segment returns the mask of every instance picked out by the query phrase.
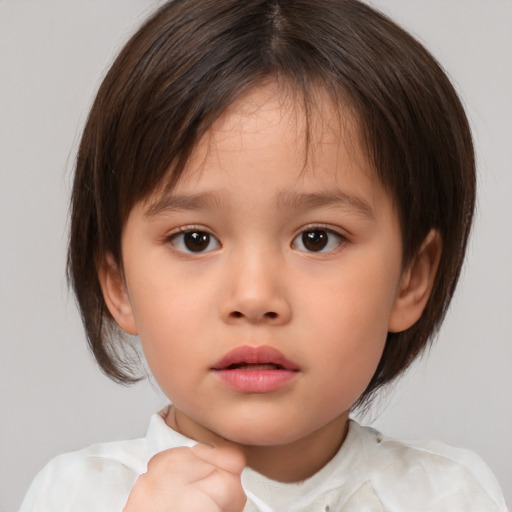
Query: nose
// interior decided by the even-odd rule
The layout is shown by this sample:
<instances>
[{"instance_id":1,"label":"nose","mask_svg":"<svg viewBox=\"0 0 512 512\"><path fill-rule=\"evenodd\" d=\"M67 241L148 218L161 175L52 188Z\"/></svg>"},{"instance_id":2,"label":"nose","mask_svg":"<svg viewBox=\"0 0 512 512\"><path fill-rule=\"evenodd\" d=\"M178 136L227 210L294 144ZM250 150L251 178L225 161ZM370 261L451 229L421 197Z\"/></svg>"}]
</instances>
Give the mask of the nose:
<instances>
[{"instance_id":1,"label":"nose","mask_svg":"<svg viewBox=\"0 0 512 512\"><path fill-rule=\"evenodd\" d=\"M225 323L241 323L279 325L284 325L290 321L292 313L289 301L286 295L284 262L276 255L265 254L261 252L257 254L238 255L233 257L228 265L225 291L221 306L221 314Z\"/></svg>"}]
</instances>

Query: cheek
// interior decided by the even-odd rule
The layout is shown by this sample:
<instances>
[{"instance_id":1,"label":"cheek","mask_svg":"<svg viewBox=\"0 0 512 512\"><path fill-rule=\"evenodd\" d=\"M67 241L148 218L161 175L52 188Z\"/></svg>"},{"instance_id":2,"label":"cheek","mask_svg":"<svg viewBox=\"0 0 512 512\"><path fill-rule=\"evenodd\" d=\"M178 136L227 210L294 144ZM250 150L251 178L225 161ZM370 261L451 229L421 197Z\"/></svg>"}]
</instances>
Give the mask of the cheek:
<instances>
[{"instance_id":1,"label":"cheek","mask_svg":"<svg viewBox=\"0 0 512 512\"><path fill-rule=\"evenodd\" d=\"M131 273L127 272L130 277L128 285L131 302L136 322L142 337L143 332L149 338L159 337L163 335L168 336L172 333L177 333L186 325L195 324L194 317L199 317L202 310L201 304L206 300L204 289L200 280L186 274L179 265L169 265L168 258L164 251L158 250L156 255L151 258L147 255L141 255L140 264L135 265Z\"/></svg>"},{"instance_id":2,"label":"cheek","mask_svg":"<svg viewBox=\"0 0 512 512\"><path fill-rule=\"evenodd\" d=\"M386 329L364 328L360 326L345 325L345 329L338 332L337 336L332 336L330 346L325 347L326 358L322 369L325 377L331 381L324 384L324 389L340 389L340 386L355 399L364 390L371 379L379 363L386 341L387 333Z\"/></svg>"},{"instance_id":3,"label":"cheek","mask_svg":"<svg viewBox=\"0 0 512 512\"><path fill-rule=\"evenodd\" d=\"M396 292L400 274L399 269L372 261L368 263L363 262L359 265L346 265L347 270L342 269L338 272L332 272L329 279L322 279L321 287L316 283L310 283L307 300L303 304L304 308L309 308L315 319L315 325L330 332L328 338L335 338L336 334L348 340L352 339L360 349L386 338L389 319L394 306ZM314 309L309 305L314 303Z\"/></svg>"},{"instance_id":4,"label":"cheek","mask_svg":"<svg viewBox=\"0 0 512 512\"><path fill-rule=\"evenodd\" d=\"M191 308L185 306L188 302L183 289L177 294L176 282L173 286L165 283L171 282L160 274L160 278L157 282L152 275L145 276L141 273L129 283L130 297L134 316L142 346L148 363L156 378L159 369L177 365L178 360L184 364L183 353L186 344L179 340L186 340L189 333L184 332L184 325L195 325L193 318L195 314Z\"/></svg>"},{"instance_id":5,"label":"cheek","mask_svg":"<svg viewBox=\"0 0 512 512\"><path fill-rule=\"evenodd\" d=\"M322 287L322 293L309 294L309 299L315 298L316 307L311 311L312 315L306 338L315 340L314 358L319 358L316 366L321 369L322 388L326 390L343 390L344 398L355 401L368 385L379 363L387 339L389 317L393 307L396 284L396 270L390 275L390 271L386 274L381 267L380 271L368 271L366 267L364 272L358 272L354 271Z\"/></svg>"},{"instance_id":6,"label":"cheek","mask_svg":"<svg viewBox=\"0 0 512 512\"><path fill-rule=\"evenodd\" d=\"M325 348L328 355L317 368L317 381L316 398L311 397L319 402L319 415L323 421L328 422L332 416L351 409L353 405L368 386L378 366L385 345L386 333L378 332L371 332L360 330L361 338L355 339L348 331L337 333L336 342Z\"/></svg>"}]
</instances>

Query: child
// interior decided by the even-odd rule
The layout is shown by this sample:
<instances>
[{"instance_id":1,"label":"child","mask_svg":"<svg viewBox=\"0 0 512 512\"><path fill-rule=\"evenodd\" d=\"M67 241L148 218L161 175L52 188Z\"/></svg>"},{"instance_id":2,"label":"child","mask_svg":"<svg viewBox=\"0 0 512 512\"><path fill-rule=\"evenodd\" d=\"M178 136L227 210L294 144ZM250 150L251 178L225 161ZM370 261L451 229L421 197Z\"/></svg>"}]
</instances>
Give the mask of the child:
<instances>
[{"instance_id":1,"label":"child","mask_svg":"<svg viewBox=\"0 0 512 512\"><path fill-rule=\"evenodd\" d=\"M121 383L137 380L122 331L138 336L150 369L172 405L152 418L146 438L105 444L56 458L36 477L21 510L125 511L363 511L503 511L506 506L491 472L475 455L437 443L402 443L349 420L350 410L368 405L378 390L401 374L424 349L442 321L459 276L472 219L475 189L474 158L468 124L460 103L446 76L420 45L389 20L356 0L281 1L277 0L185 0L166 3L128 42L103 82L93 106L80 144L73 190L69 269L91 347L104 373Z\"/></svg>"}]
</instances>

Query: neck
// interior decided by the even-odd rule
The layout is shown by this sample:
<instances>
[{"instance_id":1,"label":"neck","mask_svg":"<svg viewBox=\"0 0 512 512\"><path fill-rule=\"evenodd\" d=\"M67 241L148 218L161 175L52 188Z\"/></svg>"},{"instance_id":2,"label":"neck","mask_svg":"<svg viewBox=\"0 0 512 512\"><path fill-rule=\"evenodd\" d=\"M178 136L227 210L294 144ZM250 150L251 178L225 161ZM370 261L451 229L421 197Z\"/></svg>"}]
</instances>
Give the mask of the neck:
<instances>
[{"instance_id":1,"label":"neck","mask_svg":"<svg viewBox=\"0 0 512 512\"><path fill-rule=\"evenodd\" d=\"M289 483L302 481L312 476L324 467L336 454L345 440L348 430L348 413L347 411L319 429L300 439L287 444L263 446L255 445L235 444L244 454L248 467L269 478L277 481ZM165 420L170 427L188 437L204 443L217 445L233 443L212 432L188 423L187 419L180 416L174 408L170 408Z\"/></svg>"},{"instance_id":2,"label":"neck","mask_svg":"<svg viewBox=\"0 0 512 512\"><path fill-rule=\"evenodd\" d=\"M285 445L269 446L243 446L242 448L246 457L247 465L256 471L271 479L288 483L302 481L312 476L324 467L336 454L345 440L348 429L348 415L334 420L320 429L299 440Z\"/></svg>"}]
</instances>

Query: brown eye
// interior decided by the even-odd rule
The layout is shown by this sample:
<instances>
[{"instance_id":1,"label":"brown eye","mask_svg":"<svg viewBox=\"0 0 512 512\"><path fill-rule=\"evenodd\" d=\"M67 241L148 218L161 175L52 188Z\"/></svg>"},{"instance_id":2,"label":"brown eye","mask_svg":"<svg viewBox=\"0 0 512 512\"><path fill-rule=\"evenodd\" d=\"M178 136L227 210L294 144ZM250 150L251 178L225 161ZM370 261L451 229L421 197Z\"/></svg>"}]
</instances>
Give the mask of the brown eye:
<instances>
[{"instance_id":1,"label":"brown eye","mask_svg":"<svg viewBox=\"0 0 512 512\"><path fill-rule=\"evenodd\" d=\"M197 230L191 230L185 231L176 234L171 237L171 243L179 251L187 253L200 253L207 252L219 248L220 244L216 238L206 232Z\"/></svg>"},{"instance_id":2,"label":"brown eye","mask_svg":"<svg viewBox=\"0 0 512 512\"><path fill-rule=\"evenodd\" d=\"M302 251L309 252L326 252L335 250L342 245L345 240L343 236L329 229L322 229L312 229L306 230L299 234L292 242L292 248Z\"/></svg>"},{"instance_id":3,"label":"brown eye","mask_svg":"<svg viewBox=\"0 0 512 512\"><path fill-rule=\"evenodd\" d=\"M325 248L328 242L328 235L326 231L320 230L313 230L302 233L302 242L305 248L310 251L320 251Z\"/></svg>"},{"instance_id":4,"label":"brown eye","mask_svg":"<svg viewBox=\"0 0 512 512\"><path fill-rule=\"evenodd\" d=\"M186 248L193 252L200 252L206 250L210 242L210 234L203 232L189 232L184 234L184 244Z\"/></svg>"}]
</instances>

